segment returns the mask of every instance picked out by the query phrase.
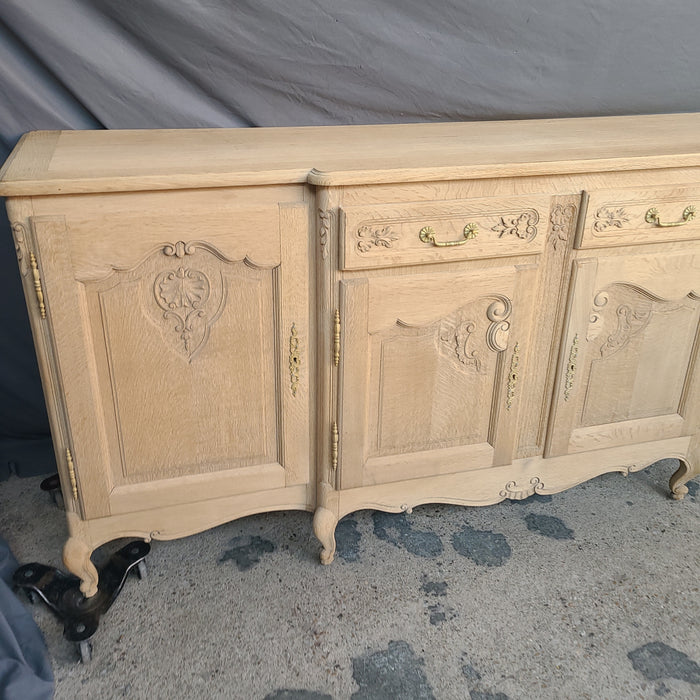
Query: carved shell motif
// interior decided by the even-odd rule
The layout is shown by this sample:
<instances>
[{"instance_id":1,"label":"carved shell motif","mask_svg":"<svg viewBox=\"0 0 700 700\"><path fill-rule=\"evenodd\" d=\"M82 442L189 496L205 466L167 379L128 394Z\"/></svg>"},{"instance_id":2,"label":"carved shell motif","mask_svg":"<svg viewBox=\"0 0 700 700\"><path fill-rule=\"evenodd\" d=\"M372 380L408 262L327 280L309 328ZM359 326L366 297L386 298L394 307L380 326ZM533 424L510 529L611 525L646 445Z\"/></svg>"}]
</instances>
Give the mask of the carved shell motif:
<instances>
[{"instance_id":1,"label":"carved shell motif","mask_svg":"<svg viewBox=\"0 0 700 700\"><path fill-rule=\"evenodd\" d=\"M153 292L156 303L163 312L162 318L171 322L171 327L177 338L174 346L191 361L202 348L208 339L211 326L220 316L226 299L226 289L220 274L216 280L216 289L214 293L212 280L205 272L183 264L174 269L165 270L156 275L153 285ZM164 246L162 251L164 255L181 259L195 254L197 247L194 243L179 242Z\"/></svg>"}]
</instances>

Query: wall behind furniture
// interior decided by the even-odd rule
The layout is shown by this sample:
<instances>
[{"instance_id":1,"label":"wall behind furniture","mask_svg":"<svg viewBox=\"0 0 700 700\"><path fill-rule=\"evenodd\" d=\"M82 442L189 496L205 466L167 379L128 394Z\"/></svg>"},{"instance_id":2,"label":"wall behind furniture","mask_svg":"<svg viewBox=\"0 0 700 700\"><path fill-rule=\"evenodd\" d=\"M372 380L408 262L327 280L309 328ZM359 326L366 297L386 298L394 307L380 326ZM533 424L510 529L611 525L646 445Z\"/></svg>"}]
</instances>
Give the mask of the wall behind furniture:
<instances>
[{"instance_id":1,"label":"wall behind furniture","mask_svg":"<svg viewBox=\"0 0 700 700\"><path fill-rule=\"evenodd\" d=\"M298 0L148 0L2 0L0 7L0 158L4 159L23 132L35 129L237 127L522 118L700 111L700 12L696 0L489 0ZM54 469L46 417L9 227L4 215L0 216L0 438L0 479L12 468L20 474L48 473Z\"/></svg>"}]
</instances>

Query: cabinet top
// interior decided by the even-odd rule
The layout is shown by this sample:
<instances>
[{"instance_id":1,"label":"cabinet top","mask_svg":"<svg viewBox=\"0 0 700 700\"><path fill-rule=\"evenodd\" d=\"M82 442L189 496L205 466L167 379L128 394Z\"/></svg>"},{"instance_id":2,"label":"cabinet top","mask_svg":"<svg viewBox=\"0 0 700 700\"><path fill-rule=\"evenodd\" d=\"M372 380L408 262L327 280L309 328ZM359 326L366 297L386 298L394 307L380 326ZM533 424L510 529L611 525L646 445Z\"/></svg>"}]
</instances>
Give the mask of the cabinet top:
<instances>
[{"instance_id":1,"label":"cabinet top","mask_svg":"<svg viewBox=\"0 0 700 700\"><path fill-rule=\"evenodd\" d=\"M479 178L693 166L700 166L700 113L563 119L387 125L218 129L62 131L33 131L22 137L0 172L0 196L12 196L216 187L310 182L321 186Z\"/></svg>"}]
</instances>

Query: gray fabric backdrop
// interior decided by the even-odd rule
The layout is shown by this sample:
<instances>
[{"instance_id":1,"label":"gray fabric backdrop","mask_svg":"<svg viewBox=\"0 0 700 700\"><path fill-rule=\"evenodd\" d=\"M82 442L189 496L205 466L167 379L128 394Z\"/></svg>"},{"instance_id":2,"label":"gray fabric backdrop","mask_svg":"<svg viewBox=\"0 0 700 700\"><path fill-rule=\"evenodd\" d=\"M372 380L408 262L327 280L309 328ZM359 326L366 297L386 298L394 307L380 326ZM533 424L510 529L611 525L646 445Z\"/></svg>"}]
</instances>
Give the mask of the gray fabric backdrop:
<instances>
[{"instance_id":1,"label":"gray fabric backdrop","mask_svg":"<svg viewBox=\"0 0 700 700\"><path fill-rule=\"evenodd\" d=\"M700 2L693 0L385 0L0 0L0 156L4 157L23 132L34 129L131 128L218 126L235 127L565 116L700 111ZM0 473L12 462L21 473L51 469L48 430L9 231L4 220L0 238Z\"/></svg>"}]
</instances>

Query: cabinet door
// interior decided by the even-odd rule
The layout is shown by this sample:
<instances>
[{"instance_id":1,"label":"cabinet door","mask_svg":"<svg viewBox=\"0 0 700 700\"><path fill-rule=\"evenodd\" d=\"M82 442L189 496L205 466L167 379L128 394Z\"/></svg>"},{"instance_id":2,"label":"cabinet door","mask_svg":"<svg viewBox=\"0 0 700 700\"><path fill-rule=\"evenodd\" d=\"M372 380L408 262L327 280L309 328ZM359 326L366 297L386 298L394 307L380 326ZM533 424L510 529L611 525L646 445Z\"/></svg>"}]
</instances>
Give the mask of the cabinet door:
<instances>
[{"instance_id":1,"label":"cabinet door","mask_svg":"<svg viewBox=\"0 0 700 700\"><path fill-rule=\"evenodd\" d=\"M521 377L527 346L535 266L510 266L472 272L449 272L351 279L340 283L341 345L337 404L339 440L338 467L340 471L339 486L344 489L509 463L512 458Z\"/></svg>"},{"instance_id":2,"label":"cabinet door","mask_svg":"<svg viewBox=\"0 0 700 700\"><path fill-rule=\"evenodd\" d=\"M246 209L238 194L220 190L211 192L151 193L56 200L55 208L68 207L62 216L42 216L32 219L61 394L60 408L65 414L83 516L90 518L309 483L308 306L308 217L306 205L269 203Z\"/></svg>"},{"instance_id":3,"label":"cabinet door","mask_svg":"<svg viewBox=\"0 0 700 700\"><path fill-rule=\"evenodd\" d=\"M690 395L695 375L698 371L700 304L700 252L695 244L684 252L636 254L580 259L575 262L567 332L563 346L547 455L552 456L689 435L694 432L692 404L697 398Z\"/></svg>"}]
</instances>

